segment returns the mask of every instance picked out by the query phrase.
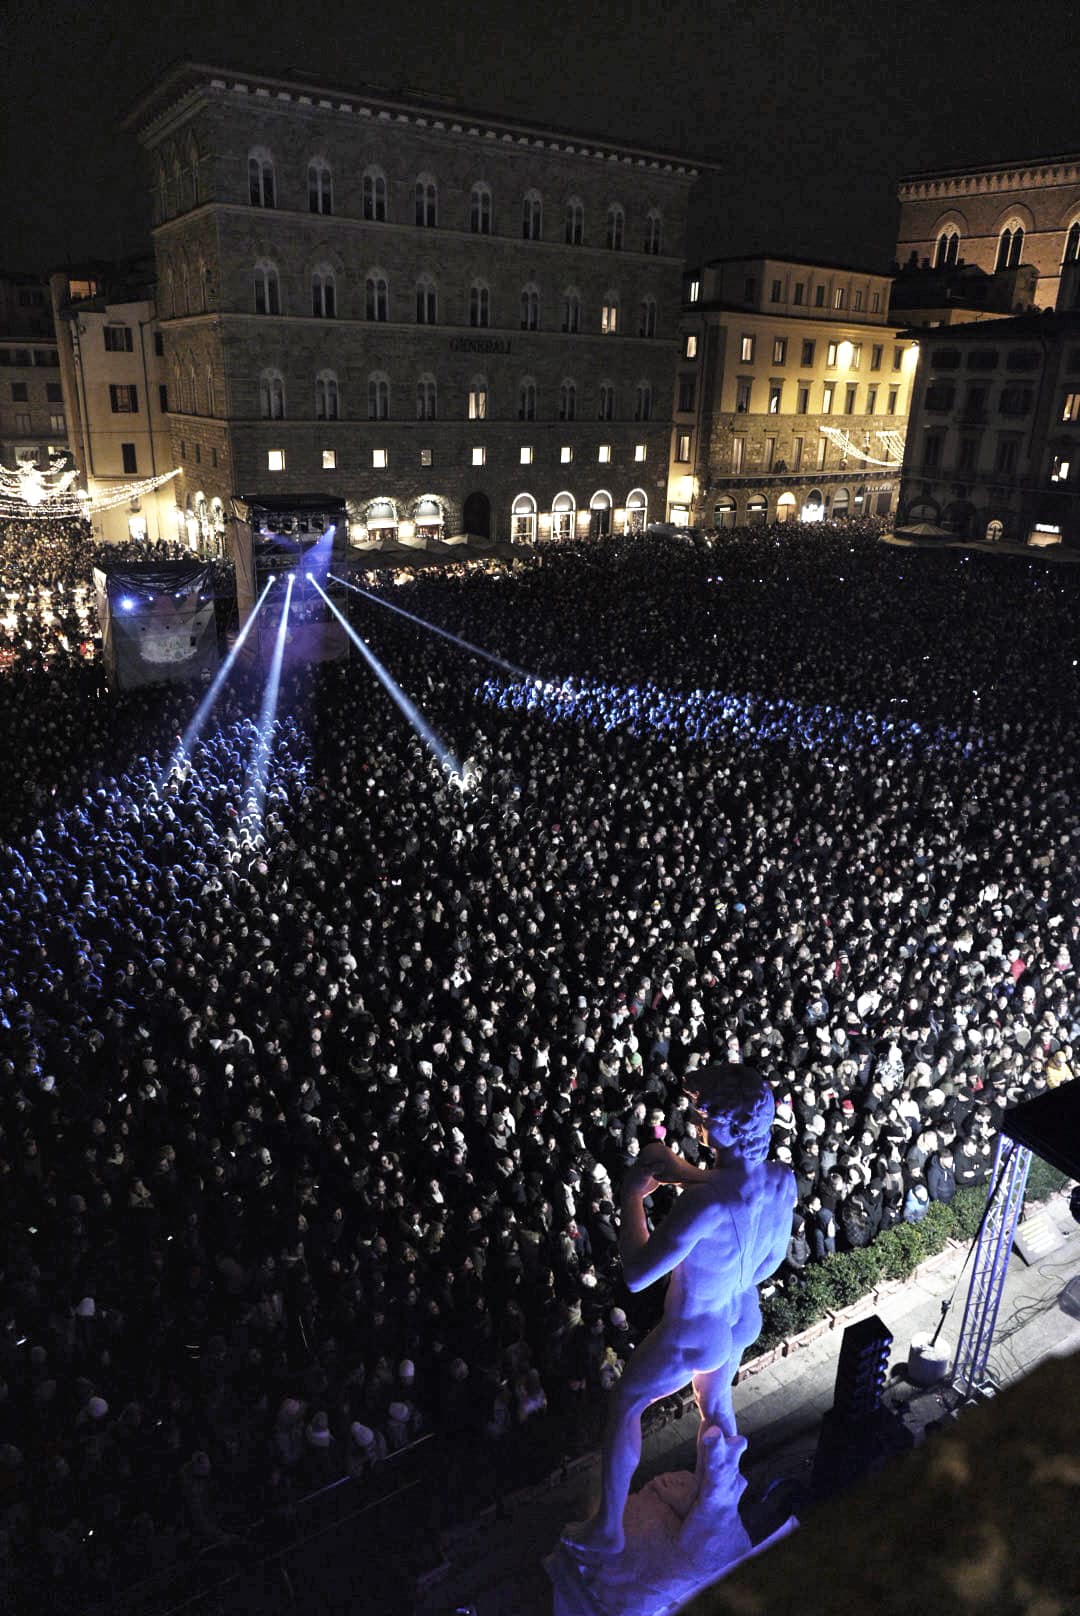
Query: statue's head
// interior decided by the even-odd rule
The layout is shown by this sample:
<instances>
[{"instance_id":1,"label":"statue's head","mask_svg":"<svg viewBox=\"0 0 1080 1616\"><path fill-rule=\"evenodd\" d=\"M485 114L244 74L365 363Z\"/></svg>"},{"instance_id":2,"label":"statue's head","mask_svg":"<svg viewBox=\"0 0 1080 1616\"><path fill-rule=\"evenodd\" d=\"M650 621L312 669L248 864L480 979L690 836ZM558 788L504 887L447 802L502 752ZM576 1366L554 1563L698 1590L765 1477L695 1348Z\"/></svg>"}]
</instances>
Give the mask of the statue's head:
<instances>
[{"instance_id":1,"label":"statue's head","mask_svg":"<svg viewBox=\"0 0 1080 1616\"><path fill-rule=\"evenodd\" d=\"M741 1064L718 1062L689 1075L685 1087L703 1120L712 1143L732 1149L749 1161L762 1161L767 1156L775 1110L775 1102L771 1089L763 1077L754 1068Z\"/></svg>"}]
</instances>

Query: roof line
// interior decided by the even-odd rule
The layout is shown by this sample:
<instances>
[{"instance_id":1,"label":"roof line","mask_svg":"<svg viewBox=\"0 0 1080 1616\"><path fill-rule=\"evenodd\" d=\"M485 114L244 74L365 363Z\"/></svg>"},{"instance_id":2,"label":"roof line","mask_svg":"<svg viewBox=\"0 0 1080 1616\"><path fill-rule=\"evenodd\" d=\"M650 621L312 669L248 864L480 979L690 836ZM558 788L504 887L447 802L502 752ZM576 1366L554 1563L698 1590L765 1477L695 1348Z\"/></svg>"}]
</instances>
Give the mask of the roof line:
<instances>
[{"instance_id":1,"label":"roof line","mask_svg":"<svg viewBox=\"0 0 1080 1616\"><path fill-rule=\"evenodd\" d=\"M921 180L946 179L978 174L988 174L1001 171L1027 169L1066 163L1080 163L1080 153L1073 152L1024 157L1014 159L955 166L937 169L913 171L900 176L897 182L900 186Z\"/></svg>"}]
</instances>

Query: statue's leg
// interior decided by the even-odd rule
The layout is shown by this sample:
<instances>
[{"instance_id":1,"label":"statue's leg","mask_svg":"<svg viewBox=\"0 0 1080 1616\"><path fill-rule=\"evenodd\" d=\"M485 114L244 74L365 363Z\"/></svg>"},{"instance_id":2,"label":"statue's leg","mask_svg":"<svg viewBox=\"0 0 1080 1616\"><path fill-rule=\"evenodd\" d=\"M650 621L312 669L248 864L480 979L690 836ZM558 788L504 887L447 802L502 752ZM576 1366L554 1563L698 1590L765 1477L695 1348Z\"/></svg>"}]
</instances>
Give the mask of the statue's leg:
<instances>
[{"instance_id":1,"label":"statue's leg","mask_svg":"<svg viewBox=\"0 0 1080 1616\"><path fill-rule=\"evenodd\" d=\"M688 1376L680 1354L665 1337L662 1324L656 1327L635 1351L624 1374L611 1393L612 1403L602 1451L601 1474L601 1496L597 1512L588 1522L568 1525L562 1539L572 1549L576 1547L601 1554L618 1554L624 1546L623 1515L633 1476L640 1460L642 1443L641 1416L651 1403L681 1388Z\"/></svg>"}]
</instances>

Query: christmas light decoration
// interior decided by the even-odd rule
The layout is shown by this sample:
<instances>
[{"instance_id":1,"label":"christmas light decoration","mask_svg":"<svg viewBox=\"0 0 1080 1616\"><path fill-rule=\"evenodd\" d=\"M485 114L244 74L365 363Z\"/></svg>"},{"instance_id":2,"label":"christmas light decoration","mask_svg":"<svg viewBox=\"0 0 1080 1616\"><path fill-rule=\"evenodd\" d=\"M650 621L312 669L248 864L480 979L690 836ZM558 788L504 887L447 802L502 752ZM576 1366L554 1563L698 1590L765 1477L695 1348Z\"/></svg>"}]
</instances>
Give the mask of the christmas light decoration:
<instances>
[{"instance_id":1,"label":"christmas light decoration","mask_svg":"<svg viewBox=\"0 0 1080 1616\"><path fill-rule=\"evenodd\" d=\"M66 466L63 460L55 457L44 470L33 461L22 461L13 469L0 465L0 518L20 520L51 520L90 515L139 500L179 475L180 467L152 478L131 482L102 485L93 495L72 486L78 471Z\"/></svg>"},{"instance_id":2,"label":"christmas light decoration","mask_svg":"<svg viewBox=\"0 0 1080 1616\"><path fill-rule=\"evenodd\" d=\"M834 427L820 426L818 430L840 449L842 456L852 456L867 464L880 466L898 470L902 464L904 448L904 435L897 431L876 432L875 436L885 439L886 452L889 458L883 459L869 454L866 449L859 448L852 440L847 432L842 429Z\"/></svg>"}]
</instances>

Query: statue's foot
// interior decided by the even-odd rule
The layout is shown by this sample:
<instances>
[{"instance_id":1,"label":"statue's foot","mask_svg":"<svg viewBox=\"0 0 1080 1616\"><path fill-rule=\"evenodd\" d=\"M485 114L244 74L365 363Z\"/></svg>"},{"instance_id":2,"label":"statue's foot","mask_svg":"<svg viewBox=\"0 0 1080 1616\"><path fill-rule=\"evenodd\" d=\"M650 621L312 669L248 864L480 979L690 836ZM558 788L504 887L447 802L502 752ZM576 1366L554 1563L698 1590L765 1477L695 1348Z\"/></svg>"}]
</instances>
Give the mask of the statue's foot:
<instances>
[{"instance_id":1,"label":"statue's foot","mask_svg":"<svg viewBox=\"0 0 1080 1616\"><path fill-rule=\"evenodd\" d=\"M614 1530L603 1527L597 1515L586 1521L569 1523L562 1531L560 1541L572 1556L588 1563L592 1563L617 1556L624 1550L625 1537L621 1526Z\"/></svg>"}]
</instances>

